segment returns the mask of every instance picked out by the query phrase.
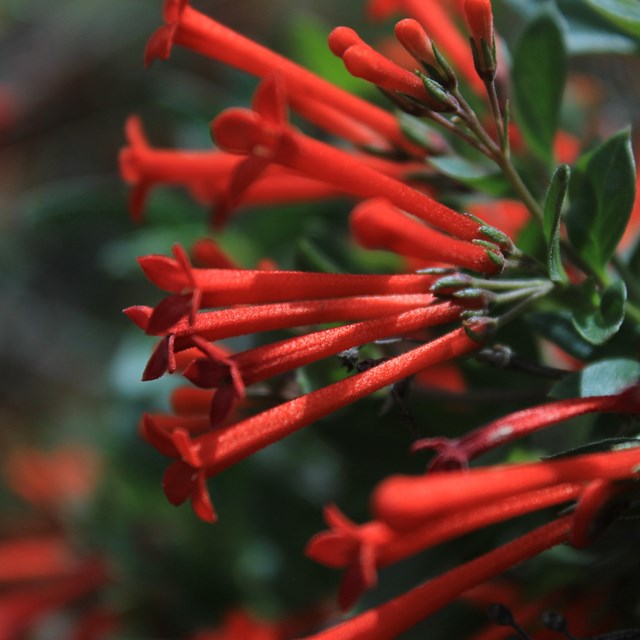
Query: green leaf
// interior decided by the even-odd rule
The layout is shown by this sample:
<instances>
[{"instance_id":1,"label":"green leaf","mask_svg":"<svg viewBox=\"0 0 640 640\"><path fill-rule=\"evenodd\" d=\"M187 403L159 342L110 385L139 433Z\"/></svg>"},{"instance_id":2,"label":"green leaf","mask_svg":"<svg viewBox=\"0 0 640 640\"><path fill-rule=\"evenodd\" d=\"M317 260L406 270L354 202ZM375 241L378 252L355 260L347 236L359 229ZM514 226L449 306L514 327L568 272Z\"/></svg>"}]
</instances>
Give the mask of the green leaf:
<instances>
[{"instance_id":1,"label":"green leaf","mask_svg":"<svg viewBox=\"0 0 640 640\"><path fill-rule=\"evenodd\" d=\"M428 163L441 173L471 187L492 196L501 197L511 194L511 187L501 171L496 171L493 166L486 164L477 164L458 156L447 156L449 157L428 158Z\"/></svg>"},{"instance_id":2,"label":"green leaf","mask_svg":"<svg viewBox=\"0 0 640 640\"><path fill-rule=\"evenodd\" d=\"M569 183L571 173L569 165L561 164L556 170L552 178L546 197L544 207L544 231L547 242L547 262L550 279L556 283L568 283L568 278L562 264L560 252L560 230L562 206L565 198Z\"/></svg>"},{"instance_id":3,"label":"green leaf","mask_svg":"<svg viewBox=\"0 0 640 640\"><path fill-rule=\"evenodd\" d=\"M631 34L636 37L640 37L640 3L636 0L584 0L587 4L618 27Z\"/></svg>"},{"instance_id":4,"label":"green leaf","mask_svg":"<svg viewBox=\"0 0 640 640\"><path fill-rule=\"evenodd\" d=\"M617 395L640 380L640 362L626 358L616 358L599 361L589 365L580 371L568 376L553 386L549 394L550 397L559 399L566 398L604 396Z\"/></svg>"},{"instance_id":5,"label":"green leaf","mask_svg":"<svg viewBox=\"0 0 640 640\"><path fill-rule=\"evenodd\" d=\"M352 93L365 96L375 95L375 87L371 84L353 76L346 70L341 60L332 54L328 47L327 40L330 30L323 22L309 15L299 15L290 21L290 26L287 30L288 40L291 47L291 57L307 68L329 81Z\"/></svg>"},{"instance_id":6,"label":"green leaf","mask_svg":"<svg viewBox=\"0 0 640 640\"><path fill-rule=\"evenodd\" d=\"M571 313L562 311L564 312L542 312L529 314L527 318L528 323L541 335L557 345L570 355L581 360L585 360L591 357L594 350L593 346L582 338L576 331L572 322Z\"/></svg>"},{"instance_id":7,"label":"green leaf","mask_svg":"<svg viewBox=\"0 0 640 640\"><path fill-rule=\"evenodd\" d=\"M567 68L567 55L561 18L552 5L547 4L526 26L515 47L512 77L517 111L517 121L527 144L537 157L547 163L551 163L553 155L553 143L558 122Z\"/></svg>"},{"instance_id":8,"label":"green leaf","mask_svg":"<svg viewBox=\"0 0 640 640\"><path fill-rule=\"evenodd\" d=\"M601 297L592 287L592 282L588 281L583 286L583 290L586 294L583 307L574 313L573 320L574 327L585 340L594 345L600 345L604 343L617 333L624 319L626 296L626 288L623 281L617 281L608 286L603 292Z\"/></svg>"},{"instance_id":9,"label":"green leaf","mask_svg":"<svg viewBox=\"0 0 640 640\"><path fill-rule=\"evenodd\" d=\"M332 258L325 253L317 244L308 238L301 238L297 245L297 254L295 257L295 265L298 269L314 271L326 273L340 273L340 268L335 263Z\"/></svg>"},{"instance_id":10,"label":"green leaf","mask_svg":"<svg viewBox=\"0 0 640 640\"><path fill-rule=\"evenodd\" d=\"M569 30L567 34L567 46L568 50L571 55L579 55L609 53L615 53L627 55L631 55L637 53L638 49L638 45L636 41L625 35L597 28L590 25L579 23L574 21L570 23Z\"/></svg>"},{"instance_id":11,"label":"green leaf","mask_svg":"<svg viewBox=\"0 0 640 640\"><path fill-rule=\"evenodd\" d=\"M440 136L435 132L433 128L420 119L403 112L399 111L396 115L397 120L404 135L413 143L429 152L436 152L437 148L434 143Z\"/></svg>"},{"instance_id":12,"label":"green leaf","mask_svg":"<svg viewBox=\"0 0 640 640\"><path fill-rule=\"evenodd\" d=\"M599 146L580 158L575 168L570 190L572 204L567 216L567 228L571 242L586 262L598 272L602 272L606 264L616 248L626 228L634 203L636 177L629 130L625 129L611 137Z\"/></svg>"}]
</instances>

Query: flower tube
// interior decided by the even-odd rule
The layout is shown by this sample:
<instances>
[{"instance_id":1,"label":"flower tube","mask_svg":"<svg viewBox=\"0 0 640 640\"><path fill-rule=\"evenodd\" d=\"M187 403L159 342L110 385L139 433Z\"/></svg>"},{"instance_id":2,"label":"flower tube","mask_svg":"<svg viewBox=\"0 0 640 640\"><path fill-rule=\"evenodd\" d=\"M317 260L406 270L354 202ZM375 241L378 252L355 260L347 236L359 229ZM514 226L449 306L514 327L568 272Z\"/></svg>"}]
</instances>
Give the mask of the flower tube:
<instances>
[{"instance_id":1,"label":"flower tube","mask_svg":"<svg viewBox=\"0 0 640 640\"><path fill-rule=\"evenodd\" d=\"M399 529L410 528L435 516L520 493L567 482L584 482L596 479L613 480L634 479L637 475L640 463L640 446L625 450L572 456L556 460L522 464L501 465L464 471L436 472L419 477L397 476L389 478L378 486L372 497L373 512L376 517Z\"/></svg>"}]
</instances>

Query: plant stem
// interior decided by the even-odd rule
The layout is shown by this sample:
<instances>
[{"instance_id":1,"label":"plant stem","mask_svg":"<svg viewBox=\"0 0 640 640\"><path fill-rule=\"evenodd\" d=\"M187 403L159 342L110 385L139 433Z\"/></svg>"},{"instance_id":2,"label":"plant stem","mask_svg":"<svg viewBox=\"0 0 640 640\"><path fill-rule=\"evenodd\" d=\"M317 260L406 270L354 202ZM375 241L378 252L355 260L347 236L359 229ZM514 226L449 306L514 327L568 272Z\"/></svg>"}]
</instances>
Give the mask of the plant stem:
<instances>
[{"instance_id":1,"label":"plant stem","mask_svg":"<svg viewBox=\"0 0 640 640\"><path fill-rule=\"evenodd\" d=\"M511 161L504 148L499 147L483 127L473 110L460 93L456 88L454 94L460 105L461 109L460 115L470 129L488 150L486 155L498 165L518 196L523 202L531 214L535 218L542 224L544 216L542 209L524 183ZM499 111L496 95L496 107Z\"/></svg>"},{"instance_id":2,"label":"plant stem","mask_svg":"<svg viewBox=\"0 0 640 640\"><path fill-rule=\"evenodd\" d=\"M472 278L469 284L474 287L479 287L495 291L505 290L509 291L515 289L519 290L537 288L547 285L549 281L545 279L519 279L497 280L489 280L478 278Z\"/></svg>"},{"instance_id":3,"label":"plant stem","mask_svg":"<svg viewBox=\"0 0 640 640\"><path fill-rule=\"evenodd\" d=\"M640 284L626 263L615 253L612 257L611 261L614 267L624 281L631 297L636 301L640 301Z\"/></svg>"},{"instance_id":4,"label":"plant stem","mask_svg":"<svg viewBox=\"0 0 640 640\"><path fill-rule=\"evenodd\" d=\"M438 113L429 111L427 117L451 133L459 137L484 155L489 155L489 151L483 144L443 116Z\"/></svg>"},{"instance_id":5,"label":"plant stem","mask_svg":"<svg viewBox=\"0 0 640 640\"><path fill-rule=\"evenodd\" d=\"M496 319L498 329L517 318L520 315L534 302L540 298L543 297L553 289L553 284L549 283L548 286L539 288L534 290L531 295L507 311Z\"/></svg>"},{"instance_id":6,"label":"plant stem","mask_svg":"<svg viewBox=\"0 0 640 640\"><path fill-rule=\"evenodd\" d=\"M485 82L485 86L489 100L492 113L498 134L499 139L502 152L508 158L508 132L505 131L503 118L496 90L495 82L493 80L489 82Z\"/></svg>"},{"instance_id":7,"label":"plant stem","mask_svg":"<svg viewBox=\"0 0 640 640\"><path fill-rule=\"evenodd\" d=\"M627 301L625 308L626 315L634 320L635 322L640 324L640 310L637 306L632 303Z\"/></svg>"},{"instance_id":8,"label":"plant stem","mask_svg":"<svg viewBox=\"0 0 640 640\"><path fill-rule=\"evenodd\" d=\"M497 305L532 296L542 291L543 295L549 292L553 287L553 285L549 286L538 286L522 289L513 290L508 292L495 295L494 301Z\"/></svg>"}]
</instances>

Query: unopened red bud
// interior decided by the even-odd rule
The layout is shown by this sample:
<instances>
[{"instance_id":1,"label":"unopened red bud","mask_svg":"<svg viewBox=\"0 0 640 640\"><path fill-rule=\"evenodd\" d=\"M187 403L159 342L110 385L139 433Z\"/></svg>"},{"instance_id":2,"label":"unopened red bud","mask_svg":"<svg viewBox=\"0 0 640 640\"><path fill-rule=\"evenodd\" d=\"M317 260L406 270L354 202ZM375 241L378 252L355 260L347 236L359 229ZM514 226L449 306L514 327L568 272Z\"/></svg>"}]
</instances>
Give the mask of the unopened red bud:
<instances>
[{"instance_id":1,"label":"unopened red bud","mask_svg":"<svg viewBox=\"0 0 640 640\"><path fill-rule=\"evenodd\" d=\"M492 82L495 77L497 65L495 41L493 29L493 18L490 0L465 0L465 15L471 38L471 43L475 69L479 76L486 82Z\"/></svg>"},{"instance_id":2,"label":"unopened red bud","mask_svg":"<svg viewBox=\"0 0 640 640\"><path fill-rule=\"evenodd\" d=\"M330 49L335 56L342 58L344 54L350 47L364 43L356 31L347 27L341 26L334 29L328 36L328 44Z\"/></svg>"},{"instance_id":3,"label":"unopened red bud","mask_svg":"<svg viewBox=\"0 0 640 640\"><path fill-rule=\"evenodd\" d=\"M395 26L395 35L398 41L403 47L416 61L433 66L437 64L433 53L431 41L420 23L414 19L409 18L399 21Z\"/></svg>"},{"instance_id":4,"label":"unopened red bud","mask_svg":"<svg viewBox=\"0 0 640 640\"><path fill-rule=\"evenodd\" d=\"M263 117L256 113L245 109L233 108L225 111L211 122L211 134L219 146L233 153L249 153L258 145L265 145L269 143L269 132Z\"/></svg>"},{"instance_id":5,"label":"unopened red bud","mask_svg":"<svg viewBox=\"0 0 640 640\"><path fill-rule=\"evenodd\" d=\"M357 44L348 48L343 55L343 60L346 68L353 75L373 83L391 92L400 92L418 100L426 100L427 96L421 83L415 75L399 66L366 44Z\"/></svg>"},{"instance_id":6,"label":"unopened red bud","mask_svg":"<svg viewBox=\"0 0 640 640\"><path fill-rule=\"evenodd\" d=\"M479 43L483 39L490 47L493 42L494 37L493 28L493 17L492 13L491 0L466 0L464 6L466 20L471 37Z\"/></svg>"},{"instance_id":7,"label":"unopened red bud","mask_svg":"<svg viewBox=\"0 0 640 640\"><path fill-rule=\"evenodd\" d=\"M407 18L397 23L395 29L396 38L409 54L424 67L429 76L448 89L454 89L457 85L457 77L451 66L435 46L420 23L415 20Z\"/></svg>"}]
</instances>

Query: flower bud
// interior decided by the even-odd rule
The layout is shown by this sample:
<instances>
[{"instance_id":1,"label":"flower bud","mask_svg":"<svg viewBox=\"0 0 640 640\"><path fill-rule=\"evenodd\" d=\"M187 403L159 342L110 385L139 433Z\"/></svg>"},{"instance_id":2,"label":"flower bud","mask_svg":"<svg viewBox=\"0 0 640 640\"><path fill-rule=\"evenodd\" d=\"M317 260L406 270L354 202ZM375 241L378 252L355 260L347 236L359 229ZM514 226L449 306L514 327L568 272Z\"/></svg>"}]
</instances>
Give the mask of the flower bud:
<instances>
[{"instance_id":1,"label":"flower bud","mask_svg":"<svg viewBox=\"0 0 640 640\"><path fill-rule=\"evenodd\" d=\"M465 16L469 31L475 68L479 76L486 82L492 82L496 73L496 54L491 0L465 0Z\"/></svg>"}]
</instances>

